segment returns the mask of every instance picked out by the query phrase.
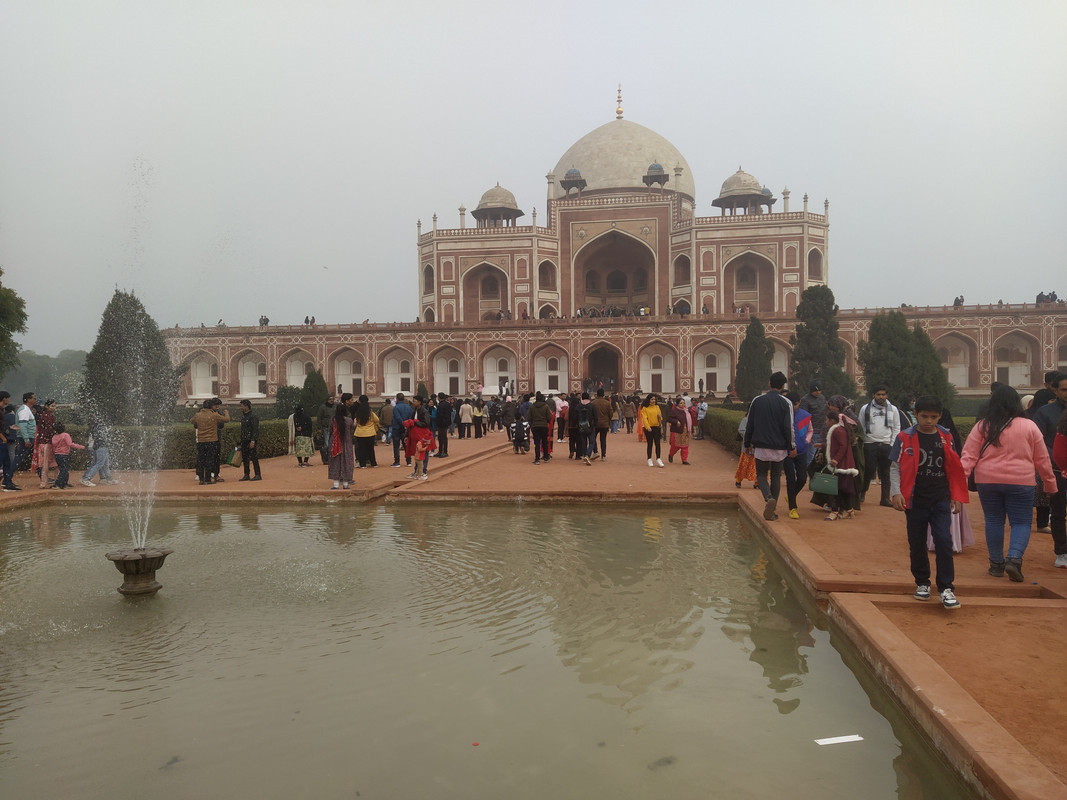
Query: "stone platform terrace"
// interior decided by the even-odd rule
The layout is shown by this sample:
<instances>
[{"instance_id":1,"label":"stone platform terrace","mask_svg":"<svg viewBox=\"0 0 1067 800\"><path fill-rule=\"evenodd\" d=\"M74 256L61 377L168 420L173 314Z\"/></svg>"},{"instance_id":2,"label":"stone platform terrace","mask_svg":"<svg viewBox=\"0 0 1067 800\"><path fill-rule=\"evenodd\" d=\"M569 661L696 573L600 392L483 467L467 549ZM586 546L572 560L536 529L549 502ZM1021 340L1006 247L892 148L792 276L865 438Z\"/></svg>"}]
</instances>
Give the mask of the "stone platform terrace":
<instances>
[{"instance_id":1,"label":"stone platform terrace","mask_svg":"<svg viewBox=\"0 0 1067 800\"><path fill-rule=\"evenodd\" d=\"M784 488L777 521L762 520L762 499L749 483L739 490L733 486L734 458L712 441L693 442L689 466L668 463L664 447L664 469L646 467L644 445L625 433L609 436L607 460L588 465L568 460L564 443L551 461L534 467L530 455L514 455L502 432L476 440L449 440L450 457L431 459L429 481L406 480L409 469L391 467L391 447L377 446L378 468L356 470L353 490L332 491L322 462L300 469L291 456L265 460L262 482L237 482L241 471L224 466L224 483L200 487L190 470L160 472L157 491L161 500L231 503L298 500L316 502L511 501L678 502L736 505L751 526L759 530L775 558L786 564L929 738L974 788L976 797L1067 800L1067 695L1059 683L1067 668L1067 570L1054 570L1051 536L1034 533L1024 561L1024 584L988 577L980 508L974 495L969 510L977 543L956 556L958 611L945 611L935 599L923 604L913 600L902 514L870 503L855 520L830 522L802 493L799 520L787 519ZM0 509L32 513L33 505L114 502L123 486L75 487L64 491L35 489L37 482L21 474L15 477L27 490L0 495Z\"/></svg>"}]
</instances>

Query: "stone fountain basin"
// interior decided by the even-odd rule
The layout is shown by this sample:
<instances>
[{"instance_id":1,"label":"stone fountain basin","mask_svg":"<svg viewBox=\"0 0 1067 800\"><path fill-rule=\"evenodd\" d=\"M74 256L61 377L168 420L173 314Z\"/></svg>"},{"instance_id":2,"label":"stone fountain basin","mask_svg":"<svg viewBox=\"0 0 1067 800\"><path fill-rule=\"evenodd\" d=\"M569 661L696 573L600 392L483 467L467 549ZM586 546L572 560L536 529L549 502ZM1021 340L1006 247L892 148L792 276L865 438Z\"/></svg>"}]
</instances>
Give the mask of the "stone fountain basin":
<instances>
[{"instance_id":1,"label":"stone fountain basin","mask_svg":"<svg viewBox=\"0 0 1067 800\"><path fill-rule=\"evenodd\" d=\"M107 553L105 557L112 561L124 577L124 583L116 590L127 596L141 596L154 595L162 586L155 578L156 570L161 568L166 557L175 551L168 548L145 547L147 548L131 548Z\"/></svg>"}]
</instances>

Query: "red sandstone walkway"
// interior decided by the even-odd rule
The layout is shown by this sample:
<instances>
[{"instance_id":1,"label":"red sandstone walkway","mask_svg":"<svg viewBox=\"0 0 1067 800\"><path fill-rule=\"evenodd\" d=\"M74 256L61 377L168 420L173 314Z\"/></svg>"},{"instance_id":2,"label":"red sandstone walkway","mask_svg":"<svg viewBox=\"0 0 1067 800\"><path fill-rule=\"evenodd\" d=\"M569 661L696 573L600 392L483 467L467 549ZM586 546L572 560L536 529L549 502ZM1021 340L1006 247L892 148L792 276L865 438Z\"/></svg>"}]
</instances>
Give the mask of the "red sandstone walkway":
<instances>
[{"instance_id":1,"label":"red sandstone walkway","mask_svg":"<svg viewBox=\"0 0 1067 800\"><path fill-rule=\"evenodd\" d=\"M564 444L550 462L534 467L530 455L513 455L502 433L478 440L450 440L450 458L430 461L430 481L406 481L407 469L391 469L391 447L378 446L379 468L357 470L352 491L332 491L323 464L298 469L292 457L265 460L262 482L237 482L241 471L224 467L225 483L200 487L189 470L160 472L157 491L161 499L231 502L294 498L352 502L384 497L387 502L461 500L512 502L518 498L551 500L736 502L751 524L762 529L769 546L813 595L932 740L984 796L1000 798L1067 799L1067 700L1058 683L1067 667L1067 570L1054 570L1051 537L1034 533L1024 562L1025 584L988 577L977 498L969 507L978 543L956 556L957 592L963 608L949 613L937 603L913 601L902 514L870 504L856 520L831 522L802 495L800 521L786 518L784 495L776 522L762 520L760 496L747 485L739 491L733 485L734 458L711 441L694 442L688 468L676 462L661 469L647 467L644 446L631 434L609 436L607 460L588 466L567 459ZM64 491L32 489L0 495L0 508L11 509L41 503L113 502L123 487L77 487Z\"/></svg>"}]
</instances>

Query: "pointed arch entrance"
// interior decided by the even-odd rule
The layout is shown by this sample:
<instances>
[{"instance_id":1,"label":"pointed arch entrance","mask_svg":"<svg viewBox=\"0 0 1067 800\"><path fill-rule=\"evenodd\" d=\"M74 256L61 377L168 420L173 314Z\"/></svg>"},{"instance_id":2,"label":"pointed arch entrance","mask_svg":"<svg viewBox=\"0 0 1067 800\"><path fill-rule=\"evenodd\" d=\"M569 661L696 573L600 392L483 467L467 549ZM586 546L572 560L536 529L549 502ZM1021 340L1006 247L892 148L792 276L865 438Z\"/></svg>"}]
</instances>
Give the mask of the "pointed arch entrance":
<instances>
[{"instance_id":1,"label":"pointed arch entrance","mask_svg":"<svg viewBox=\"0 0 1067 800\"><path fill-rule=\"evenodd\" d=\"M575 306L583 308L591 306L598 308L607 307L631 308L635 306L654 306L655 266L654 255L647 245L618 231L613 231L600 236L581 248L575 258Z\"/></svg>"},{"instance_id":2,"label":"pointed arch entrance","mask_svg":"<svg viewBox=\"0 0 1067 800\"><path fill-rule=\"evenodd\" d=\"M600 345L587 352L585 359L583 381L583 391L595 392L597 388L603 387L607 393L613 392L621 387L620 378L620 355L618 351L608 345Z\"/></svg>"}]
</instances>

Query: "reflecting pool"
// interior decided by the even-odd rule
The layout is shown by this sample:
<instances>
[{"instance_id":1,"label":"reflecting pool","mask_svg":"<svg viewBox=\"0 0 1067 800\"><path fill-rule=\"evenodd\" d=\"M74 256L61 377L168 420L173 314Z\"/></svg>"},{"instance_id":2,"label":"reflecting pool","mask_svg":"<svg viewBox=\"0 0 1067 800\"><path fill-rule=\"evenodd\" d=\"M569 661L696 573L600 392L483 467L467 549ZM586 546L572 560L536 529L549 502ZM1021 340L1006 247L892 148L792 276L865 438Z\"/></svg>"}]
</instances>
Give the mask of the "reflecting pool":
<instances>
[{"instance_id":1,"label":"reflecting pool","mask_svg":"<svg viewBox=\"0 0 1067 800\"><path fill-rule=\"evenodd\" d=\"M121 508L45 509L0 517L0 797L6 798L449 798L964 798L968 795L867 678L850 672L829 633L818 628L733 512L702 507L595 505L466 506L422 504L335 507L282 504L226 511L210 505L155 507L147 541L176 551L157 576L164 588L153 599L129 600L114 591L122 578L103 554L129 538ZM821 746L815 740L852 734L863 741Z\"/></svg>"}]
</instances>

